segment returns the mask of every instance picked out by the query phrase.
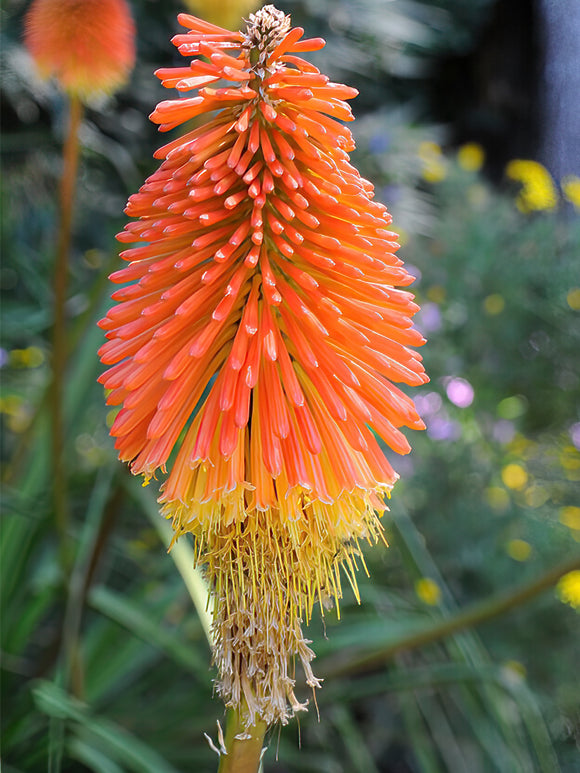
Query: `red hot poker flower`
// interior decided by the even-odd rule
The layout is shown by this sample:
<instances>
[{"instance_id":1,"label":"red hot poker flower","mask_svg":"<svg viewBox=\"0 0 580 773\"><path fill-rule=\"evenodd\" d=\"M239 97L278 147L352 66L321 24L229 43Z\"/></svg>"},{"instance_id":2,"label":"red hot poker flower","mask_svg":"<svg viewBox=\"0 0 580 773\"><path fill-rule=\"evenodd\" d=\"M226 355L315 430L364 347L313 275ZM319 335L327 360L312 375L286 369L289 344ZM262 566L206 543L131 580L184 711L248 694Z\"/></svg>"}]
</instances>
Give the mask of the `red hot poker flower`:
<instances>
[{"instance_id":1,"label":"red hot poker flower","mask_svg":"<svg viewBox=\"0 0 580 773\"><path fill-rule=\"evenodd\" d=\"M55 76L65 91L72 95L84 98L100 93L112 93L124 84L133 66L135 57L134 26L129 8L125 0L34 0L26 17L25 42L43 77Z\"/></svg>"},{"instance_id":2,"label":"red hot poker flower","mask_svg":"<svg viewBox=\"0 0 580 773\"><path fill-rule=\"evenodd\" d=\"M350 131L340 122L353 119L345 100L357 95L354 89L332 82L299 55L323 47L322 39L302 40L303 31L271 5L250 16L247 33L230 32L183 13L178 19L189 31L172 40L182 54L195 57L190 65L156 72L164 85L186 92L198 88L198 96L161 102L151 116L163 132L208 113L208 121L159 149L160 167L129 201L126 212L135 218L118 237L123 242L142 243L121 253L130 265L110 277L114 283L129 283L113 295L116 304L101 323L109 340L99 351L103 362L112 366L101 378L111 405L122 405L111 430L121 459L147 478L170 465L160 501L177 534L191 532L215 594L216 661L220 672L219 687L228 705L242 706L247 722L287 720L289 709L301 708L294 695L288 660L299 655L311 686L319 686L308 664L313 656L300 630L301 618L309 619L315 602L341 598L341 565L354 589L360 538L376 541L382 531L378 517L397 476L381 452L377 435L400 454L411 450L400 427L424 428L411 400L392 382L420 385L427 380L418 354L408 347L424 343L410 319L418 309L406 287L414 281L395 254L399 245L386 208L373 200L373 186L350 165L348 152L355 147Z\"/></svg>"}]
</instances>

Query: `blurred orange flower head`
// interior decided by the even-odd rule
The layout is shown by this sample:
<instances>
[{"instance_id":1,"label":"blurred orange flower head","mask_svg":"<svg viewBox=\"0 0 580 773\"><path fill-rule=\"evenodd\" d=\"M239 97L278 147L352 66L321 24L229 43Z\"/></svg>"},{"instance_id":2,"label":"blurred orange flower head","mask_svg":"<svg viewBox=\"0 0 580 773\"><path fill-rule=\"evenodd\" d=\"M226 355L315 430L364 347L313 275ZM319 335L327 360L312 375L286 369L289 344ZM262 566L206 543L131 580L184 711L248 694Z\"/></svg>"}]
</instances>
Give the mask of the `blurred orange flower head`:
<instances>
[{"instance_id":1,"label":"blurred orange flower head","mask_svg":"<svg viewBox=\"0 0 580 773\"><path fill-rule=\"evenodd\" d=\"M322 39L303 40L304 29L290 27L290 18L270 5L251 15L246 32L231 32L183 13L178 20L189 31L172 39L182 55L195 57L188 66L158 70L162 85L198 95L161 102L150 117L165 131L207 114L206 121L156 151L162 164L129 201L126 212L135 218L118 237L123 242L139 244L121 253L128 265L110 278L124 287L113 293L116 304L100 323L109 340L99 351L103 362L111 367L101 377L110 404L121 406L111 430L121 459L147 478L171 468L161 490L162 512L171 519L177 536L190 531L214 592L216 649L220 691L229 705L243 705L247 723L282 720L301 707L293 694L292 658L299 656L311 687L319 686L309 664L313 655L301 633L300 621L309 619L315 603L341 599L341 567L356 592L355 570L362 559L359 540L379 540L384 500L398 477L386 459L378 438L402 455L411 449L400 427L424 428L411 400L393 382L420 385L427 381L419 355L411 348L424 342L410 320L418 308L406 287L414 281L395 253L399 245L386 208L373 200L373 186L348 163L355 142L343 122L353 120L345 100L356 96L356 90L331 81L300 55L323 47Z\"/></svg>"},{"instance_id":2,"label":"blurred orange flower head","mask_svg":"<svg viewBox=\"0 0 580 773\"><path fill-rule=\"evenodd\" d=\"M123 0L34 0L27 14L25 30L25 43L43 77L55 77L63 89L70 94L85 99L95 95L113 93L127 81L135 61L134 23L127 3Z\"/></svg>"}]
</instances>

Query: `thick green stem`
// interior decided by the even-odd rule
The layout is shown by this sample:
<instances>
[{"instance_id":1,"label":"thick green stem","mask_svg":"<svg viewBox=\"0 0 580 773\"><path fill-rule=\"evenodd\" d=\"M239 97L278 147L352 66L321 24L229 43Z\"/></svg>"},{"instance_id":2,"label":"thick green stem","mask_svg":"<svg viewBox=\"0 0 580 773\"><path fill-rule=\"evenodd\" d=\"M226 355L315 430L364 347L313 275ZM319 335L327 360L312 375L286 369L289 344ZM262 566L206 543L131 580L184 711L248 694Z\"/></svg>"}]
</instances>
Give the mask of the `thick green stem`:
<instances>
[{"instance_id":1,"label":"thick green stem","mask_svg":"<svg viewBox=\"0 0 580 773\"><path fill-rule=\"evenodd\" d=\"M51 438L54 516L60 543L60 556L62 572L68 577L70 566L67 543L68 519L66 488L66 475L63 458L64 437L63 416L63 390L67 353L65 304L66 299L68 272L68 258L70 249L73 203L77 174L79 151L78 133L82 118L83 107L79 98L73 95L70 100L69 125L63 152L63 171L60 190L60 218L54 275L54 320L52 340L52 379L51 402L52 426Z\"/></svg>"},{"instance_id":2,"label":"thick green stem","mask_svg":"<svg viewBox=\"0 0 580 773\"><path fill-rule=\"evenodd\" d=\"M377 651L357 656L351 654L347 662L330 664L322 668L324 678L355 675L371 672L382 666L398 653L439 641L463 629L473 627L509 611L528 601L543 591L555 585L562 576L574 570L580 569L580 556L577 556L552 568L536 579L512 591L497 595L486 601L473 605L468 609L389 644Z\"/></svg>"},{"instance_id":3,"label":"thick green stem","mask_svg":"<svg viewBox=\"0 0 580 773\"><path fill-rule=\"evenodd\" d=\"M245 730L238 710L228 710L226 724L225 747L228 754L221 754L218 773L257 773L260 769L264 738L267 727L265 723L259 722L254 726Z\"/></svg>"}]
</instances>

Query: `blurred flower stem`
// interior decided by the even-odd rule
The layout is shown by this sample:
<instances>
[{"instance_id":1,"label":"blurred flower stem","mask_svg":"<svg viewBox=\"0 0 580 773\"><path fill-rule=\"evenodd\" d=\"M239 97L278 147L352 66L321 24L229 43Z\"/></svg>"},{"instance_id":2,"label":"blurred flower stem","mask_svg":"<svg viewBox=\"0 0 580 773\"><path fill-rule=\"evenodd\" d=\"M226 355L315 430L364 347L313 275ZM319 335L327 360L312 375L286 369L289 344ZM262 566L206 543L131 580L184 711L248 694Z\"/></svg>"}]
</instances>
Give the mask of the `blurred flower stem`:
<instances>
[{"instance_id":1,"label":"blurred flower stem","mask_svg":"<svg viewBox=\"0 0 580 773\"><path fill-rule=\"evenodd\" d=\"M85 521L74 559L70 567L70 578L62 631L62 657L63 672L62 685L77 698L85 700L85 677L81 643L82 620L87 597L100 562L122 505L125 493L121 486L115 481L110 469L101 469L96 481L94 490L90 500L87 504Z\"/></svg>"},{"instance_id":2,"label":"blurred flower stem","mask_svg":"<svg viewBox=\"0 0 580 773\"><path fill-rule=\"evenodd\" d=\"M67 337L67 357L74 351L94 322L96 311L102 303L105 292L108 288L108 275L116 268L118 261L118 254L112 252L102 271L98 272L87 295L88 299L88 305L81 315L69 327ZM16 480L22 472L24 465L28 463L28 452L35 436L38 432L38 422L45 416L52 398L52 384L48 383L35 408L33 416L23 432L18 435L14 451L11 458L6 465L2 477L2 483L9 484Z\"/></svg>"},{"instance_id":3,"label":"blurred flower stem","mask_svg":"<svg viewBox=\"0 0 580 773\"><path fill-rule=\"evenodd\" d=\"M240 710L230 709L227 714L226 723L225 748L228 752L220 754L220 761L218 773L258 773L261 769L261 763L264 737L267 727L264 722L259 721L254 725L245 729Z\"/></svg>"},{"instance_id":4,"label":"blurred flower stem","mask_svg":"<svg viewBox=\"0 0 580 773\"><path fill-rule=\"evenodd\" d=\"M53 372L51 396L52 431L51 438L54 516L60 544L60 561L64 577L68 576L70 567L67 542L68 512L66 486L66 473L63 458L64 438L63 415L63 395L64 379L67 355L66 318L65 308L68 274L68 261L70 248L74 197L78 165L79 149L78 135L83 113L83 105L78 95L71 95L69 106L69 123L63 151L63 170L60 191L60 217L54 276L54 319L52 341L52 368Z\"/></svg>"},{"instance_id":5,"label":"blurred flower stem","mask_svg":"<svg viewBox=\"0 0 580 773\"><path fill-rule=\"evenodd\" d=\"M580 554L548 570L539 577L510 592L499 594L487 600L473 605L463 611L394 641L375 651L358 656L350 654L347 662L329 662L323 670L324 678L334 678L340 676L368 673L378 668L399 653L439 641L463 629L474 627L520 606L554 585L565 575L572 571L580 568Z\"/></svg>"}]
</instances>

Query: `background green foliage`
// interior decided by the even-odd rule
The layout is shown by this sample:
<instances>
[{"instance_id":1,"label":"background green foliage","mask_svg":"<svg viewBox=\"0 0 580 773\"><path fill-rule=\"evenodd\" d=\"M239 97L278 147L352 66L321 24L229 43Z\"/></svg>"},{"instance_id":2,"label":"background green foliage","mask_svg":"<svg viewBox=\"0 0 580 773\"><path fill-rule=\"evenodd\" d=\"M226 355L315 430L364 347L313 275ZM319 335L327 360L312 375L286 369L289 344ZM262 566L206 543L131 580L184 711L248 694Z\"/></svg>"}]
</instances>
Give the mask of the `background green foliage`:
<instances>
[{"instance_id":1,"label":"background green foliage","mask_svg":"<svg viewBox=\"0 0 580 773\"><path fill-rule=\"evenodd\" d=\"M331 76L358 86L355 162L374 183L403 233L403 256L420 278L416 291L423 309L416 322L430 340L423 353L432 382L416 393L429 430L412 434L413 455L392 461L401 474L385 524L390 547L367 550L371 580L361 579L362 607L346 594L339 625L332 610L312 626L318 674L326 677L316 710L270 735L264 770L384 773L579 771L578 614L550 591L475 630L458 631L419 648L401 647L419 631L435 630L475 604L534 579L578 551L580 532L564 515L579 504L578 405L580 328L572 290L578 287L580 221L568 210L523 214L516 206L517 187L491 185L480 172L465 170L447 142L453 131L430 106L442 83L435 78L441 58L473 52L494 9L494 0L303 1L284 5L311 35L324 34L330 44L316 59ZM130 86L120 96L89 109L84 122L69 290L70 363L66 375L67 465L74 567L70 588L63 587L51 507L46 392L50 375L51 275L57 219L56 196L67 105L53 85L38 83L20 45L22 16L28 3L11 0L3 12L2 362L2 459L5 470L1 543L3 754L6 773L52 771L203 771L216 769L216 759L203 737L223 716L221 704L212 698L209 648L183 579L165 552L167 536L156 510L154 486L143 490L117 462L107 430L96 352L102 336L94 324L108 305L106 275L119 264L113 234L122 227L124 201L154 167L152 152L160 140L145 118L164 92L150 72L177 59L170 44L178 5L142 0L133 4L139 32L139 60ZM369 667L356 667L367 653L385 655ZM436 156L437 174L428 173L429 154Z\"/></svg>"}]
</instances>

